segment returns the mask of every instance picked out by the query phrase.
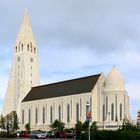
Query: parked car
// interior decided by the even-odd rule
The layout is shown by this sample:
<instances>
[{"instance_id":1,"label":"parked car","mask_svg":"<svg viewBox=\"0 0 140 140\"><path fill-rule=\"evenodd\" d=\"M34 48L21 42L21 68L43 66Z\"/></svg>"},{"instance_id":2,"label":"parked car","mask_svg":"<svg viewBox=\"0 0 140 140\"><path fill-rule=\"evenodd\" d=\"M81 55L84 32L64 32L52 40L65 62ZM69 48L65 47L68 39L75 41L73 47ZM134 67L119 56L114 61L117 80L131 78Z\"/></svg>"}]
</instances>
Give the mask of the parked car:
<instances>
[{"instance_id":1,"label":"parked car","mask_svg":"<svg viewBox=\"0 0 140 140\"><path fill-rule=\"evenodd\" d=\"M32 131L31 134L30 138L44 139L46 138L47 134L45 131L39 131L41 130L37 131Z\"/></svg>"},{"instance_id":2,"label":"parked car","mask_svg":"<svg viewBox=\"0 0 140 140\"><path fill-rule=\"evenodd\" d=\"M19 131L18 133L17 131L17 136L20 137L27 137L25 138L30 137L30 133L25 131Z\"/></svg>"},{"instance_id":3,"label":"parked car","mask_svg":"<svg viewBox=\"0 0 140 140\"><path fill-rule=\"evenodd\" d=\"M66 136L67 135L66 137L68 138L72 138L76 137L76 132L73 130L67 130Z\"/></svg>"},{"instance_id":4,"label":"parked car","mask_svg":"<svg viewBox=\"0 0 140 140\"><path fill-rule=\"evenodd\" d=\"M60 131L59 134L59 138L66 138L67 136L67 132L65 131Z\"/></svg>"}]
</instances>

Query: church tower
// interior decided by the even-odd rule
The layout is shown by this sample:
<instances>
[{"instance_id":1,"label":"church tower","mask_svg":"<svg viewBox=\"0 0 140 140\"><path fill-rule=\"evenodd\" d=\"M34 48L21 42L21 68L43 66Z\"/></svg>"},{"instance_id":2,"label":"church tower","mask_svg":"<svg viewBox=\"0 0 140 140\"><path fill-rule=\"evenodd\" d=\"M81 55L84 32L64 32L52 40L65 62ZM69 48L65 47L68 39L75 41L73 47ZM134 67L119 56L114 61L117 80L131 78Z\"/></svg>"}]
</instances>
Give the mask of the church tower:
<instances>
[{"instance_id":1,"label":"church tower","mask_svg":"<svg viewBox=\"0 0 140 140\"><path fill-rule=\"evenodd\" d=\"M20 104L23 99L27 94L31 88L31 87L38 86L39 84L39 72L38 61L38 57L37 53L38 53L32 30L27 12L25 12L21 26L19 32L16 42L14 50L14 58L13 60L12 67L8 84L7 92L5 98L4 106L2 114L5 115L11 112L12 111L16 111L19 117L20 115Z\"/></svg>"}]
</instances>

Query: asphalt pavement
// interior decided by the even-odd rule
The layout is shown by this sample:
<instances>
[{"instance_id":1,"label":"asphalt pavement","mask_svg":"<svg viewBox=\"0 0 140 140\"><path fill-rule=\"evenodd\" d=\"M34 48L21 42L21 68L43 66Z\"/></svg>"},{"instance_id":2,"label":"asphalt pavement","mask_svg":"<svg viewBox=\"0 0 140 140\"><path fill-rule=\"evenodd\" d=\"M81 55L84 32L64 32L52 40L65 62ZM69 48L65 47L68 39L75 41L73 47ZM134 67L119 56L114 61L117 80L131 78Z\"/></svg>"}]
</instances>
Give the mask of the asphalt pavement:
<instances>
[{"instance_id":1,"label":"asphalt pavement","mask_svg":"<svg viewBox=\"0 0 140 140\"><path fill-rule=\"evenodd\" d=\"M15 139L11 138L0 138L0 140L21 140L19 139L24 140L36 140L38 139L33 139L27 138L23 139L25 138L13 138ZM68 138L61 138L63 139L59 138L47 138L43 140L74 140L76 139Z\"/></svg>"}]
</instances>

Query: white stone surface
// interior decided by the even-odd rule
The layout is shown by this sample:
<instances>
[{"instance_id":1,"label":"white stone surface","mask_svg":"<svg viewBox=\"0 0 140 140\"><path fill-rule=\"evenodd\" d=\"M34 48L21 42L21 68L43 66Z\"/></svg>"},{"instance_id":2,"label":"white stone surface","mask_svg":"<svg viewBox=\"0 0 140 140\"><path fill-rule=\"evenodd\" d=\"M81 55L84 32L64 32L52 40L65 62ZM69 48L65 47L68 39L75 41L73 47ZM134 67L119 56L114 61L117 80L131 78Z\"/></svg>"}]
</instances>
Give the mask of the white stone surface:
<instances>
[{"instance_id":1,"label":"white stone surface","mask_svg":"<svg viewBox=\"0 0 140 140\"><path fill-rule=\"evenodd\" d=\"M39 71L38 60L36 44L34 38L29 20L28 14L26 13L25 13L22 24L20 28L18 36L16 42L14 50L14 57L12 67L8 84L7 91L5 98L5 100L3 109L2 114L5 115L9 113L14 110L17 111L18 116L20 116L20 104L23 99L27 94L31 88L31 87L39 85Z\"/></svg>"}]
</instances>

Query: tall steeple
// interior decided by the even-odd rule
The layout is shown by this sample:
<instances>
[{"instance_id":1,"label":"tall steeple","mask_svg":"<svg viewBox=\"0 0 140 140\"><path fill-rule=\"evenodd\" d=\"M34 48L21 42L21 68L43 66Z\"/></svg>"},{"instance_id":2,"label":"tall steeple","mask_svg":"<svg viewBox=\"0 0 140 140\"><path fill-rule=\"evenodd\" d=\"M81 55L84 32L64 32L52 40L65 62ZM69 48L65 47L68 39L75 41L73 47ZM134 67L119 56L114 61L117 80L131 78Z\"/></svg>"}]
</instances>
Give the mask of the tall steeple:
<instances>
[{"instance_id":1,"label":"tall steeple","mask_svg":"<svg viewBox=\"0 0 140 140\"><path fill-rule=\"evenodd\" d=\"M33 34L30 22L29 21L29 17L26 11L23 18L23 19L17 38L14 50L14 57L12 67L8 84L7 92L5 98L4 106L2 114L5 115L11 112L12 111L17 111L18 116L20 116L20 104L23 99L27 94L31 88L31 87L39 85L39 75L38 58L36 45Z\"/></svg>"},{"instance_id":2,"label":"tall steeple","mask_svg":"<svg viewBox=\"0 0 140 140\"><path fill-rule=\"evenodd\" d=\"M27 43L32 42L34 46L35 44L35 42L32 30L31 25L29 19L29 17L26 9L24 15L23 19L19 32L16 43L17 45L20 41L21 42Z\"/></svg>"}]
</instances>

